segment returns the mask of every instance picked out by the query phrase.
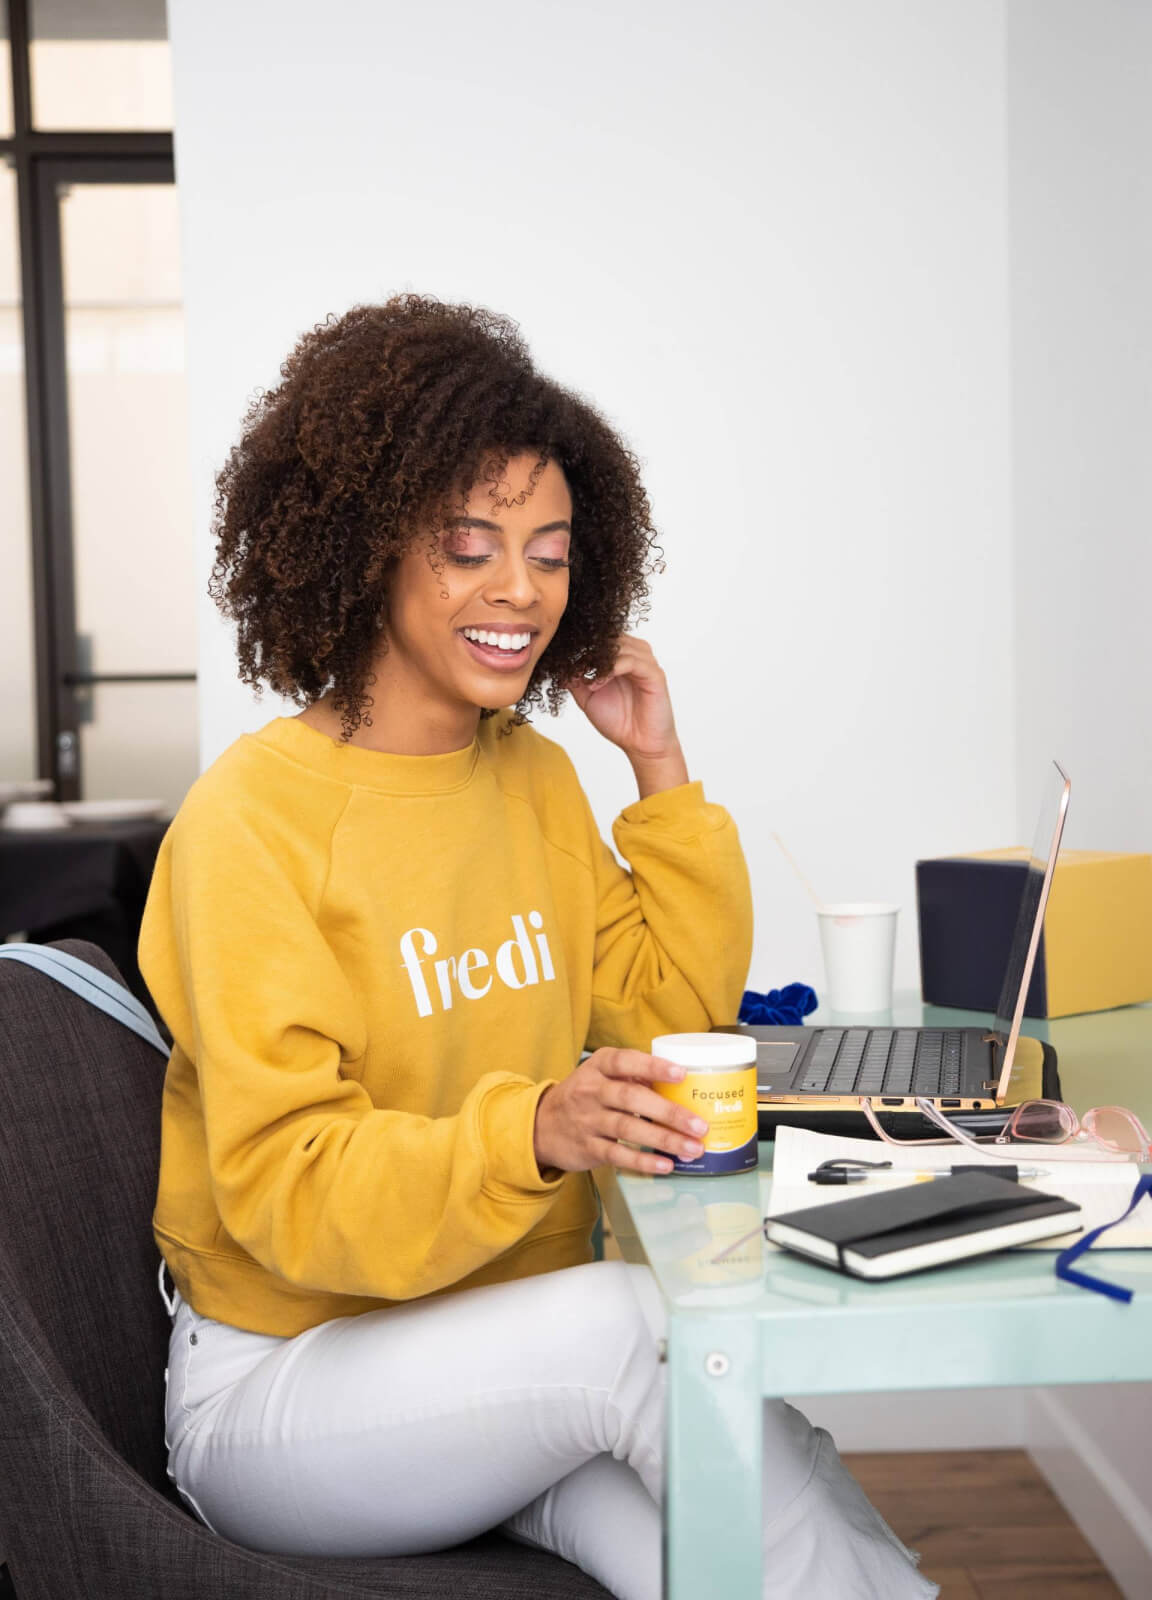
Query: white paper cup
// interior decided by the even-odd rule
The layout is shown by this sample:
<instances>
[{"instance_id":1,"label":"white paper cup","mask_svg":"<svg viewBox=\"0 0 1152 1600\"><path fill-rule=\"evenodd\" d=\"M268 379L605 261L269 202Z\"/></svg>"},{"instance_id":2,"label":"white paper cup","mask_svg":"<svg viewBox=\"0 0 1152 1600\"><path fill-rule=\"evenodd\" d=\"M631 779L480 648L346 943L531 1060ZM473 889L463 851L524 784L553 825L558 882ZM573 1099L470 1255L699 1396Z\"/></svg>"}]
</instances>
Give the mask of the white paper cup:
<instances>
[{"instance_id":1,"label":"white paper cup","mask_svg":"<svg viewBox=\"0 0 1152 1600\"><path fill-rule=\"evenodd\" d=\"M830 1008L836 1012L871 1014L890 1010L892 1002L893 972L898 906L884 903L845 902L824 905L817 910L825 966L827 989L825 998Z\"/></svg>"}]
</instances>

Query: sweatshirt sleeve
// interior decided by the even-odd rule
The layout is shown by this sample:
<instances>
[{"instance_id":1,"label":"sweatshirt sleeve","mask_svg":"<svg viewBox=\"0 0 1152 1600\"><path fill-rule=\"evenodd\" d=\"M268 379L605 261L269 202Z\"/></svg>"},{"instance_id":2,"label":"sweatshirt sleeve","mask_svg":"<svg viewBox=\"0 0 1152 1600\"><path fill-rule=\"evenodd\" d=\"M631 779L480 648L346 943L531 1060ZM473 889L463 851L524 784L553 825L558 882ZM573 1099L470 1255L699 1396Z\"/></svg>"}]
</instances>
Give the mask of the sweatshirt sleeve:
<instances>
[{"instance_id":1,"label":"sweatshirt sleeve","mask_svg":"<svg viewBox=\"0 0 1152 1600\"><path fill-rule=\"evenodd\" d=\"M499 1070L480 1076L454 1116L431 1118L376 1106L356 1078L354 1064L367 1047L364 1013L316 920L321 886L297 882L256 830L238 818L213 816L186 830L178 817L161 850L139 945L142 973L198 1083L212 1189L224 1229L255 1260L297 1286L395 1300L427 1294L456 1283L520 1240L548 1211L562 1180L542 1180L533 1154L534 1109L547 1084Z\"/></svg>"},{"instance_id":2,"label":"sweatshirt sleeve","mask_svg":"<svg viewBox=\"0 0 1152 1600\"><path fill-rule=\"evenodd\" d=\"M699 1031L736 1020L751 957L752 905L748 874L735 823L724 808L706 802L701 783L693 782L649 796L624 810L613 827L615 843L632 870L625 871L602 840L597 839L597 922L589 1050L609 1044L649 1050L652 1037L666 1032Z\"/></svg>"}]
</instances>

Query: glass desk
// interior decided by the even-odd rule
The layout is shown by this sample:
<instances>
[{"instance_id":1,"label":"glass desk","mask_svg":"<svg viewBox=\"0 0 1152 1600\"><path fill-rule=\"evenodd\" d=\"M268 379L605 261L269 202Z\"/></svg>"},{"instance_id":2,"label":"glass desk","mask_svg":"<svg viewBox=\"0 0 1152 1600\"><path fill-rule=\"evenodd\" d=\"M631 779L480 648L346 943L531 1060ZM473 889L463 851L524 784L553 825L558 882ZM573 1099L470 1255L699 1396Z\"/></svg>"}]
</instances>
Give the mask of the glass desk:
<instances>
[{"instance_id":1,"label":"glass desk","mask_svg":"<svg viewBox=\"0 0 1152 1600\"><path fill-rule=\"evenodd\" d=\"M596 1179L624 1259L650 1263L667 1308L666 1593L668 1600L695 1600L722 1593L726 1600L759 1600L760 1594L760 1396L1152 1380L1152 1251L1107 1252L1105 1276L1137 1291L1128 1306L1056 1280L1053 1252L1015 1251L882 1284L863 1283L753 1241L719 1264L714 1258L770 1210L772 1144L765 1143L758 1172L732 1177L646 1178L602 1168ZM1063 1096L1078 1112L1108 1102L1128 1106L1152 1127L1152 1005L1025 1025L1026 1031L1050 1039L1057 1052ZM898 996L892 1022L983 1026L984 1015L922 1007L914 996Z\"/></svg>"}]
</instances>

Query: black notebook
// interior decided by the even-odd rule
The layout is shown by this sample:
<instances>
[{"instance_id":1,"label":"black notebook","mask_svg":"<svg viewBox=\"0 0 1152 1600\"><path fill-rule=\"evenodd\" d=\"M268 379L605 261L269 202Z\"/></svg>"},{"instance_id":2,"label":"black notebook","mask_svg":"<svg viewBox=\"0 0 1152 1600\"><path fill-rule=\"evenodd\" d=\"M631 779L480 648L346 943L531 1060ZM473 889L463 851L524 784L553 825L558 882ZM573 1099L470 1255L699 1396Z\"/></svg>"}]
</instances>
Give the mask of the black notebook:
<instances>
[{"instance_id":1,"label":"black notebook","mask_svg":"<svg viewBox=\"0 0 1152 1600\"><path fill-rule=\"evenodd\" d=\"M1058 1196L1048 1195L1002 1177L981 1173L970 1173L874 1192L861 1197L797 1210L766 1219L766 1235L772 1242L859 1277L879 1280L1081 1229L1078 1204Z\"/></svg>"}]
</instances>

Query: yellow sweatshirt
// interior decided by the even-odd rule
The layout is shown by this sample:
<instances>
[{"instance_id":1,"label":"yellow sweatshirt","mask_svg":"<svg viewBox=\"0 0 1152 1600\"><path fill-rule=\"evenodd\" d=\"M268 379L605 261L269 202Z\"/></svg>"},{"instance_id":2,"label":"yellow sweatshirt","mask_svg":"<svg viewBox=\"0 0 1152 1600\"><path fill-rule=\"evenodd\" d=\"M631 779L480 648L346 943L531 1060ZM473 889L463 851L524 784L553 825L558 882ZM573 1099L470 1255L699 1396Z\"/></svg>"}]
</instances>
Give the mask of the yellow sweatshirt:
<instances>
[{"instance_id":1,"label":"yellow sweatshirt","mask_svg":"<svg viewBox=\"0 0 1152 1600\"><path fill-rule=\"evenodd\" d=\"M407 758L340 744L292 716L239 739L194 783L162 844L144 916L139 966L175 1041L165 1085L155 1236L181 1294L202 1314L252 1331L291 1336L319 1322L430 1294L526 1276L589 1260L596 1199L588 1173L543 1179L532 1154L535 1107L545 1086L568 1075L583 1049L615 1044L648 1049L654 1035L735 1020L750 956L752 903L735 824L692 782L627 807L613 828L627 873L602 841L567 754L527 725L500 735L503 716L485 720L472 747L445 755Z\"/></svg>"}]
</instances>

